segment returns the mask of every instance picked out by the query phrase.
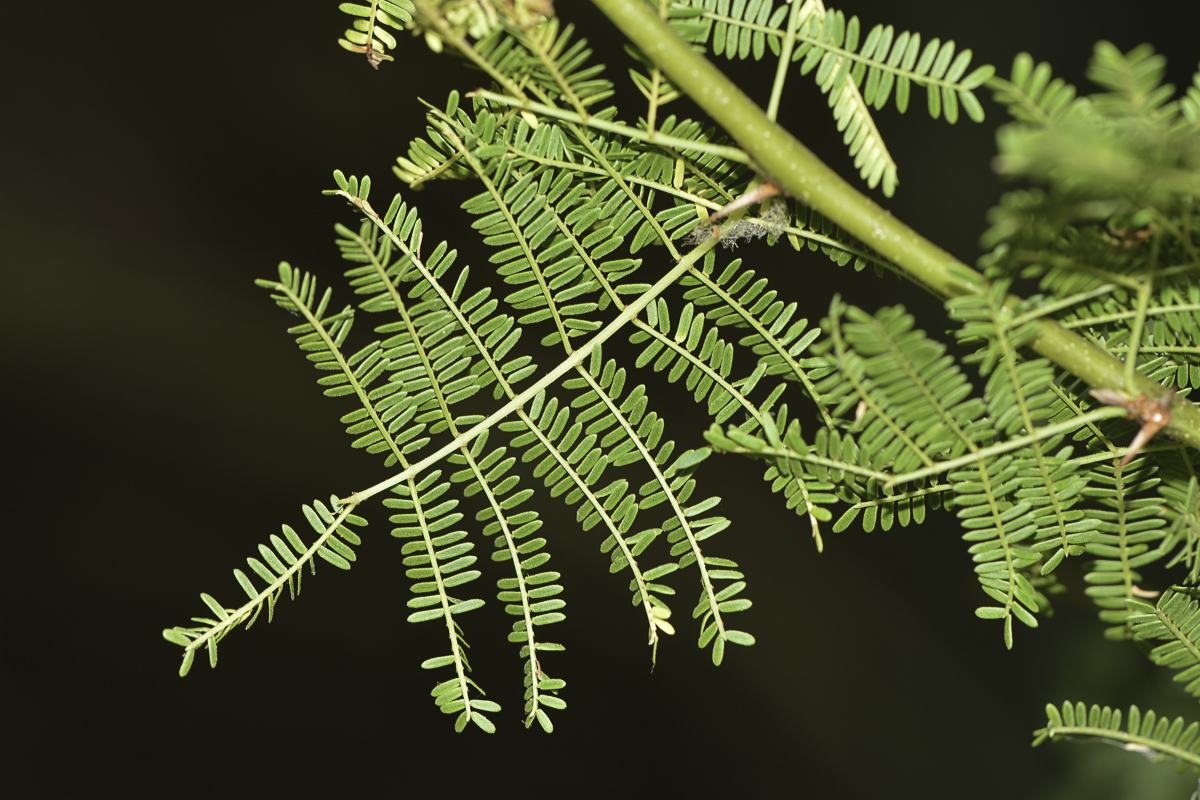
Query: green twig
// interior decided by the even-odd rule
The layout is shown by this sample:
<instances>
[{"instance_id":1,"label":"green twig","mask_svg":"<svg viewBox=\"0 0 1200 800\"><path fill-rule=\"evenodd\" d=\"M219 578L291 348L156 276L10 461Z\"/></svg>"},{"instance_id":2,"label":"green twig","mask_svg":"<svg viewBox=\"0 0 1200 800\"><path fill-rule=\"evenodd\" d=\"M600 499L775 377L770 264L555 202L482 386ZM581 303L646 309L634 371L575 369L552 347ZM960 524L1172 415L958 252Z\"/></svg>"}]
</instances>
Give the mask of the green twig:
<instances>
[{"instance_id":1,"label":"green twig","mask_svg":"<svg viewBox=\"0 0 1200 800\"><path fill-rule=\"evenodd\" d=\"M773 121L717 68L674 33L643 0L591 0L594 4L684 92L717 122L752 159L752 165L780 187L864 242L943 299L981 293L989 286L983 276L904 224L838 175L792 135ZM1133 387L1126 388L1123 364L1090 342L1053 321L1040 320L1032 348L1095 388L1105 388L1156 397L1163 393L1162 386L1140 374L1135 377ZM1173 400L1170 434L1191 446L1200 449L1200 408L1178 397Z\"/></svg>"}]
</instances>

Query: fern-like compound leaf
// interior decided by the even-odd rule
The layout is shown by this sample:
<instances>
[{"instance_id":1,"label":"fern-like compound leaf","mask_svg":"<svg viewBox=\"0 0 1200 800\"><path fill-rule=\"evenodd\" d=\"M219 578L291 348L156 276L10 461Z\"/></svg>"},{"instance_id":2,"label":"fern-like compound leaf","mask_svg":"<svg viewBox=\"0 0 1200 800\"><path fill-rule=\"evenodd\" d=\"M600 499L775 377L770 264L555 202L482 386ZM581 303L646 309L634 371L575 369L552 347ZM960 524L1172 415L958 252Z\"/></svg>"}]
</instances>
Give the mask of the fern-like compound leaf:
<instances>
[{"instance_id":1,"label":"fern-like compound leaf","mask_svg":"<svg viewBox=\"0 0 1200 800\"><path fill-rule=\"evenodd\" d=\"M1035 65L1033 58L1027 53L1021 53L1016 56L1008 78L992 77L987 83L988 87L994 90L993 100L1007 107L1010 114L1017 120L1042 127L1050 126L1061 120L1084 112L1090 101L1077 97L1077 88L1060 78L1052 78L1052 70L1049 64L1042 62Z\"/></svg>"},{"instance_id":2,"label":"fern-like compound leaf","mask_svg":"<svg viewBox=\"0 0 1200 800\"><path fill-rule=\"evenodd\" d=\"M382 493L406 569L412 637L434 632L440 642L421 666L439 672L431 695L460 731L472 723L490 733L497 710L473 679L465 637L484 571L498 569L498 592L523 664L524 720L551 731L566 683L548 673L566 607L562 576L551 565L553 538L534 507L539 494L561 498L624 582L653 647L679 624L672 575L690 570L698 579L697 640L719 664L728 644L753 645L734 615L751 607L740 566L713 553L711 538L729 528L719 497L703 492L701 468L714 451L761 460L765 479L822 549L830 532L886 530L923 522L931 509L951 508L960 520L987 604L976 614L1001 621L1010 647L1014 618L1032 627L1060 587L1053 572L1065 559L1090 554L1086 580L1115 636L1140 638L1196 692L1196 610L1186 587L1151 608L1139 570L1159 559L1200 575L1200 485L1190 452L1140 429L1115 419L1143 404L1170 415L1173 395L1200 385L1192 200L1200 87L1176 101L1161 84L1162 61L1149 50L1098 49L1090 75L1104 93L1088 100L1024 56L1003 81L951 43L860 22L815 0L661 0L656 12L696 47L730 59L774 59L768 119L775 119L788 75L811 75L826 95L863 179L891 195L897 173L871 115L894 95L902 111L920 85L933 117L983 116L973 91L986 80L1019 121L1005 135L1004 170L1046 185L1010 195L995 214L988 290L949 303L983 392L975 391L960 364L897 307L870 314L837 302L818 328L765 275L715 253L754 238L823 252L840 265L891 271L896 265L782 192L735 143L701 123L658 113L678 93L661 70L635 51L634 83L648 103L644 117L628 125L607 105L613 90L575 30L550 18L542 0L414 1L343 6L357 21L342 43L378 66L408 22L433 48L454 52L482 74L485 87L429 108L426 136L411 143L395 171L412 189L442 178L474 183L464 209L488 251L498 288L478 288L448 242L432 242L416 209L396 196L381 214L370 205L370 181L335 173L336 190L359 219L335 229L357 307L338 310L310 277L283 264L278 280L260 282L298 322L291 330L326 395L354 404L341 416L354 448L380 456L391 477L333 507L305 507L320 540L311 551L290 527L264 545L234 577L252 602L234 609L202 594L209 616L163 634L185 648L185 669L202 646L214 661L223 634L268 609L314 554L342 568L353 562L347 511ZM1128 398L1110 388L1095 397L1028 351L1049 318L1127 362L1126 385L1140 372L1164 387L1163 396ZM652 399L650 372L682 386L709 418L708 446L680 452ZM1056 739L1086 712L1070 706L1041 734ZM1171 730L1138 718L1136 735L1173 746ZM626 335L638 351L624 364L604 344ZM372 340L349 348L351 326L372 318ZM1024 302L1008 293L1018 280L1037 280L1039 294ZM1136 177L1104 190L1114 164ZM1114 717L1093 709L1088 724L1109 731ZM535 364L535 341L552 354L548 371Z\"/></svg>"},{"instance_id":3,"label":"fern-like compound leaf","mask_svg":"<svg viewBox=\"0 0 1200 800\"><path fill-rule=\"evenodd\" d=\"M1146 596L1141 585L1142 575L1138 570L1163 558L1165 554L1160 545L1164 537L1166 522L1157 498L1149 495L1148 490L1157 484L1156 469L1149 459L1141 457L1121 468L1117 460L1100 464L1092 471L1090 485L1083 493L1102 507L1089 514L1098 520L1096 539L1086 545L1088 555L1096 557L1088 566L1085 582L1089 584L1085 592L1101 610L1100 620L1114 625L1105 630L1106 637L1119 640L1128 638L1129 601Z\"/></svg>"},{"instance_id":4,"label":"fern-like compound leaf","mask_svg":"<svg viewBox=\"0 0 1200 800\"><path fill-rule=\"evenodd\" d=\"M1011 438L1024 434L1033 434L1049 423L1059 403L1055 387L1055 371L1047 359L1023 359L1020 348L1029 344L1037 334L1034 323L1013 324L1013 308L1008 296L1009 281L998 280L987 294L959 298L947 304L951 314L964 324L958 333L961 342L978 345L977 351L964 360L979 363L981 373L989 378L985 390L989 416L997 432ZM1042 576L1051 573L1065 557L1082 555L1086 544L1096 538L1096 520L1088 519L1083 511L1072 508L1081 501L1088 480L1071 460L1072 448L1057 449L1063 438L1058 436L1044 440L1032 439L1026 449L1017 452L1018 475L1023 479L1018 495L1022 499L1027 521L1036 525L1032 552L1053 552L1040 568Z\"/></svg>"},{"instance_id":5,"label":"fern-like compound leaf","mask_svg":"<svg viewBox=\"0 0 1200 800\"><path fill-rule=\"evenodd\" d=\"M1163 551L1176 553L1167 566L1174 566L1182 562L1188 568L1186 584L1200 584L1200 480L1197 475L1198 470L1192 455L1181 447L1175 456L1163 454L1159 472L1162 482L1157 488L1169 525L1164 540L1160 546Z\"/></svg>"},{"instance_id":6,"label":"fern-like compound leaf","mask_svg":"<svg viewBox=\"0 0 1200 800\"><path fill-rule=\"evenodd\" d=\"M342 417L354 439L353 445L374 453L387 453L386 465L410 466L410 455L427 445L431 405L441 409L442 425L454 424L448 407L478 390L476 378L458 387L451 378L466 365L453 351L448 359L430 360L430 348L441 340L445 326L437 324L436 309L427 309L430 317L408 315L394 280L413 268L412 258L390 261L391 242L373 248L374 242L339 226L339 244L345 258L366 265L347 272L358 293L374 295L360 305L365 312L396 311L402 320L382 329L388 332L404 331L385 342L375 341L347 358L339 349L348 328L346 313L332 318L336 327L319 317L329 301L327 292L314 310L312 282L281 265L279 283L259 282L275 290L277 303L308 318L307 324L290 329L317 369L334 373L320 380L328 396L354 395L361 408ZM475 544L458 542L466 533L444 530L462 517L453 513L457 501L435 502L449 488L437 471L393 489L403 498L384 501L409 513L394 516L391 521L413 523L396 529L394 535L419 539L405 546L410 578L425 578L414 584L414 592L422 596L409 600L411 623L441 618L446 625L451 654L424 663L435 666L452 665L456 673L439 696L439 707L446 713L457 713L456 730L471 720L486 730L492 726L482 714L491 701L472 701L470 692L478 687L466 676L470 669L457 617L483 605L482 599L463 599L448 591L478 578L479 571L466 570L476 558L466 554ZM369 211L370 180L347 179L338 172L336 180L360 210ZM455 258L443 245L433 250L425 267L437 275L446 273ZM411 239L422 240L416 213L398 219L395 225ZM391 370L393 379L372 390L373 384ZM388 212L399 217L399 203ZM413 368L414 348L420 365Z\"/></svg>"},{"instance_id":7,"label":"fern-like compound leaf","mask_svg":"<svg viewBox=\"0 0 1200 800\"><path fill-rule=\"evenodd\" d=\"M1088 76L1106 90L1079 101L1065 84L1049 81L1049 68L1032 68L1029 57L1017 57L1010 80L993 82L993 86L1021 122L1003 127L998 138L1001 153L996 163L999 172L1013 177L1024 176L1049 184L1052 192L1016 194L992 214L993 227L984 238L991 245L1007 240L1050 242L1065 220L1106 220L1123 230L1145 227L1148 206L1168 215L1190 202L1199 186L1194 167L1200 157L1200 141L1196 127L1180 120L1180 103L1172 99L1174 88L1163 84L1164 61L1145 46L1123 54L1106 42L1096 46ZM1041 219L1032 227L1022 220ZM1127 243L1131 246L1142 240L1144 235Z\"/></svg>"},{"instance_id":8,"label":"fern-like compound leaf","mask_svg":"<svg viewBox=\"0 0 1200 800\"><path fill-rule=\"evenodd\" d=\"M524 91L536 95L544 102L559 100L585 116L588 108L613 95L612 84L601 76L604 65L586 64L592 52L584 39L573 40L574 28L571 24L560 30L558 20L551 18L539 26L506 25L507 36L493 35L479 44L479 55L493 65L497 72L507 75L522 75Z\"/></svg>"},{"instance_id":9,"label":"fern-like compound leaf","mask_svg":"<svg viewBox=\"0 0 1200 800\"><path fill-rule=\"evenodd\" d=\"M641 195L624 181L600 143L589 141L581 130L576 132L584 148L607 175L593 186L572 182L551 168L537 166L524 173L505 162L495 174L469 150L457 131L446 125L441 130L485 185L485 192L464 204L471 213L482 216L474 225L485 235L485 242L500 249L492 259L508 283L523 287L504 298L522 314L517 321L523 325L545 324L551 329L541 343L572 351L571 339L592 334L600 325L589 317L612 304L622 308L620 280L637 268L639 261L605 261L605 257L638 225L654 220ZM587 430L599 432L612 425L615 429L601 440L602 448L617 446L605 459L617 466L639 462L655 476L652 496L666 499L673 514L662 527L681 566L698 565L704 601L702 644L718 640L712 655L719 664L726 639L722 614L743 608L743 601L720 601L698 542L728 525L724 518L688 519L693 513L660 466L667 458L653 449L663 426L655 413L645 417L644 387L638 387L623 401L619 394L625 375L597 360L595 351L590 370L580 365L565 387L584 391L571 405L588 404L582 418L599 417ZM732 399L753 388L754 377L740 387L726 381L727 372L701 358L680 360L684 370L690 364L697 381L706 373L729 390L709 399L710 408L738 410ZM689 352L699 346L699 329L693 330L689 313L687 330L675 332L675 345L687 339ZM667 332L639 326L663 340ZM644 284L625 292L645 291ZM646 594L639 586L634 596Z\"/></svg>"},{"instance_id":10,"label":"fern-like compound leaf","mask_svg":"<svg viewBox=\"0 0 1200 800\"><path fill-rule=\"evenodd\" d=\"M1174 675L1174 681L1185 684L1184 688L1191 696L1200 698L1200 603L1196 598L1196 592L1181 588L1166 590L1155 606L1133 599L1125 601L1130 614L1126 621L1133 639L1143 641L1163 640L1163 644L1156 644L1149 652L1150 659L1156 664L1180 671Z\"/></svg>"},{"instance_id":11,"label":"fern-like compound leaf","mask_svg":"<svg viewBox=\"0 0 1200 800\"><path fill-rule=\"evenodd\" d=\"M681 281L681 286L695 286L683 296L700 308L709 308L708 318L713 326L731 326L748 331L736 343L759 356L757 366L767 375L798 382L817 405L827 423L831 421L815 383L830 373L831 369L824 359L804 356L809 347L821 334L820 327L808 328L808 319L795 319L796 304L779 301L778 293L770 288L767 277L756 277L755 271L743 269L741 259L735 259L720 272L715 272L715 259L706 259L703 269L693 271Z\"/></svg>"},{"instance_id":12,"label":"fern-like compound leaf","mask_svg":"<svg viewBox=\"0 0 1200 800\"><path fill-rule=\"evenodd\" d=\"M967 73L972 55L970 50L957 51L954 42L932 39L922 49L920 34L895 31L892 26L875 25L863 38L859 19L825 7L821 0L805 0L774 6L771 0L674 0L669 5L672 25L687 41L710 44L714 55L735 59L763 59L767 50L788 62L798 62L801 75L813 74L823 93L827 94L836 124L863 179L873 188L881 183L884 194L891 197L897 184L897 168L870 113L885 106L894 89L897 109L906 111L912 85L925 87L929 114L956 123L960 107L973 121L983 121L984 111L973 91L993 76L993 68L985 65ZM776 75L776 96L786 73L786 64Z\"/></svg>"},{"instance_id":13,"label":"fern-like compound leaf","mask_svg":"<svg viewBox=\"0 0 1200 800\"><path fill-rule=\"evenodd\" d=\"M1050 704L1046 705L1047 726L1035 731L1033 745L1037 746L1047 741L1076 740L1100 741L1143 756L1155 761L1177 760L1181 768L1200 770L1200 722L1186 723L1182 716L1174 719L1157 715L1152 709L1143 713L1135 704L1125 715L1118 709L1093 704L1090 708L1081 702L1073 704L1065 701L1060 708Z\"/></svg>"},{"instance_id":14,"label":"fern-like compound leaf","mask_svg":"<svg viewBox=\"0 0 1200 800\"><path fill-rule=\"evenodd\" d=\"M482 573L469 568L476 562L473 542L463 541L468 534L459 530L448 530L464 516L456 511L458 500L438 502L449 488L448 482L440 480L441 470L433 470L419 481L413 480L392 489L397 497L386 498L383 505L397 512L388 519L397 525L392 532L393 536L407 540L403 549L406 577L413 581L411 588L415 596L408 601L410 623L437 621L445 625L449 640L450 653L423 661L422 668L454 667L454 675L436 686L433 694L442 713L456 715L455 730L462 731L469 721L491 733L495 728L480 712L500 710L496 704L473 697L475 692L483 693L468 675L470 668L459 620L460 616L483 606L483 599L461 597L457 588L477 579Z\"/></svg>"},{"instance_id":15,"label":"fern-like compound leaf","mask_svg":"<svg viewBox=\"0 0 1200 800\"><path fill-rule=\"evenodd\" d=\"M348 51L365 54L371 66L377 70L381 62L393 60L386 51L396 47L396 40L393 34L386 29L390 27L397 32L403 31L405 24L412 21L415 9L410 0L371 0L369 5L347 2L341 4L338 9L355 19L352 25L338 41L339 45Z\"/></svg>"},{"instance_id":16,"label":"fern-like compound leaf","mask_svg":"<svg viewBox=\"0 0 1200 800\"><path fill-rule=\"evenodd\" d=\"M202 649L207 650L211 667L216 667L219 643L229 633L243 623L247 629L257 620L264 607L272 621L275 606L286 588L293 599L300 593L303 570L306 566L315 575L317 557L341 569L349 569L356 557L352 548L362 542L354 528L367 525L365 520L352 513L353 507L340 507L334 496L328 506L319 500L301 508L306 519L317 535L310 545L289 525L282 525L282 536L272 534L269 546L260 543L258 550L259 557L247 558L248 570L265 584L261 590L244 570L234 569L234 577L249 599L240 606L226 607L208 594L202 594L201 598L214 617L192 617L193 626L178 626L162 631L166 640L185 648L179 675L185 676L192 666L196 652Z\"/></svg>"},{"instance_id":17,"label":"fern-like compound leaf","mask_svg":"<svg viewBox=\"0 0 1200 800\"><path fill-rule=\"evenodd\" d=\"M497 314L488 288L465 297L469 270L461 270L449 291L443 285L455 257L442 243L424 257L421 252L423 237L419 215L396 197L383 218L367 219L357 233L338 225L340 247L346 259L363 265L346 272L357 294L367 296L360 308L398 318L375 329L389 337L374 346L385 353L390 380L370 397L386 407L391 430L405 430L401 438L410 441L427 426L432 435L448 433L456 437L479 418L454 414L453 407L496 382L495 394L512 393L512 384L535 370L528 356L505 359L521 335L511 316ZM541 569L549 559L544 539L530 536L542 526L536 512L518 509L531 496L530 490L518 490L519 478L509 472L515 458L505 458L505 448L486 449L486 433L447 461L465 467L451 475L451 483L464 484L463 495L482 494L488 506L477 518L488 523L482 533L496 538L493 559L509 561L515 577L502 579L500 598L508 612L519 616L509 640L522 644L521 655L526 661L526 725L536 720L549 731L553 727L543 706L558 708L564 703L556 694L565 683L548 676L540 660L542 652L561 650L561 645L542 639L536 628L564 620L562 599L550 597L562 589L553 585L532 589L558 575ZM418 597L409 602L414 609L440 604L444 613L460 614L479 606L480 601L453 602L439 591L472 582L481 572L467 569L476 561L464 531L442 534L427 540L425 527L418 525L395 529L394 536L422 539L404 546L418 568L410 571ZM452 512L458 500L442 501L424 512L411 500L389 499L385 503L415 513L393 517L393 521L420 522ZM467 714L465 695L473 684L462 678L438 698L445 713ZM431 534L458 522L463 515L456 512L427 527ZM461 648L447 656L425 661L428 669L453 662ZM410 614L413 622L437 619L436 608ZM436 499L452 487L443 481L427 490ZM388 463L405 462L409 449L389 456ZM361 193L346 198L365 210ZM423 580L449 574L445 582Z\"/></svg>"}]
</instances>

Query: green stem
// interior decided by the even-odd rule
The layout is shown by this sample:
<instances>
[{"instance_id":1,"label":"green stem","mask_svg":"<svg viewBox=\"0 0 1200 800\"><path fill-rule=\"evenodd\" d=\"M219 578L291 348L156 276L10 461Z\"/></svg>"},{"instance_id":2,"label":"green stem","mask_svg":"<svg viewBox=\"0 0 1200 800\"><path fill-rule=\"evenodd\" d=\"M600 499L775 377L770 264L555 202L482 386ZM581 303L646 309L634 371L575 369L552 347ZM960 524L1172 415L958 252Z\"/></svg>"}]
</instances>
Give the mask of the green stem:
<instances>
[{"instance_id":1,"label":"green stem","mask_svg":"<svg viewBox=\"0 0 1200 800\"><path fill-rule=\"evenodd\" d=\"M985 292L988 284L983 276L904 224L838 175L794 137L772 120L717 68L674 33L643 0L591 0L631 41L660 66L672 81L718 123L753 160L752 165L788 193L813 208L891 260L900 269L944 299ZM1126 387L1122 363L1082 337L1049 320L1041 320L1032 348L1094 387L1160 396L1163 387L1140 374L1135 377L1135 387ZM1169 431L1175 438L1200 449L1200 409L1190 402L1175 397Z\"/></svg>"},{"instance_id":2,"label":"green stem","mask_svg":"<svg viewBox=\"0 0 1200 800\"><path fill-rule=\"evenodd\" d=\"M798 26L801 8L804 4L802 0L793 0L792 8L788 15L788 25L780 46L780 55L766 113L767 117L773 121L777 118L783 88L788 70L792 62L792 57L796 40L795 32Z\"/></svg>"},{"instance_id":3,"label":"green stem","mask_svg":"<svg viewBox=\"0 0 1200 800\"><path fill-rule=\"evenodd\" d=\"M1188 749L1168 744L1152 737L1128 733L1124 731L1084 725L1063 725L1044 728L1044 736L1052 740L1056 738L1065 739L1077 737L1091 737L1095 740L1114 744L1124 749L1144 755L1158 754L1176 759L1195 768L1200 766L1200 756Z\"/></svg>"},{"instance_id":4,"label":"green stem","mask_svg":"<svg viewBox=\"0 0 1200 800\"><path fill-rule=\"evenodd\" d=\"M983 277L905 225L844 180L782 127L768 119L762 110L727 77L659 20L644 0L592 0L619 29L666 72L671 81L703 109L751 156L753 166L789 193L890 258L906 272L946 298L979 293L987 287Z\"/></svg>"}]
</instances>

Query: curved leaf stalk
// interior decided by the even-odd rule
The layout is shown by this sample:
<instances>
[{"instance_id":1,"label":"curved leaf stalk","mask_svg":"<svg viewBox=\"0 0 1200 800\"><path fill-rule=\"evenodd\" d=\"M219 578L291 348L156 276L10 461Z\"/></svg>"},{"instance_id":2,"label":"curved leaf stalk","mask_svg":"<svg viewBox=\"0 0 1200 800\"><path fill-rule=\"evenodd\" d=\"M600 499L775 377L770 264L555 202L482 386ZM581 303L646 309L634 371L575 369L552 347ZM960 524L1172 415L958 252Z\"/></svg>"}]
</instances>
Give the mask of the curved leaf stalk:
<instances>
[{"instance_id":1,"label":"curved leaf stalk","mask_svg":"<svg viewBox=\"0 0 1200 800\"><path fill-rule=\"evenodd\" d=\"M1087 427L1104 420L1113 420L1127 415L1119 408L1105 407L1083 413L1075 419L1038 428L1038 432L1006 440L999 444L980 447L979 451L970 455L938 462L923 469L917 469L893 475L883 487L884 491L909 481L915 481L936 475L941 475L952 469L959 469L975 462L980 458L989 458L1018 450L1049 439ZM1073 463L1088 463L1074 458ZM1118 454L1127 451L1123 449L1117 449Z\"/></svg>"},{"instance_id":2,"label":"curved leaf stalk","mask_svg":"<svg viewBox=\"0 0 1200 800\"><path fill-rule=\"evenodd\" d=\"M1143 715L1136 705L1129 708L1126 726L1122 727L1122 711L1094 704L1089 708L1081 702L1074 705L1065 701L1060 710L1051 703L1046 706L1048 725L1034 732L1033 747L1048 741L1084 738L1114 745L1124 750L1144 756L1154 761L1177 759L1181 765L1200 771L1200 723L1192 722L1186 726L1181 716L1172 721L1165 716L1160 718L1151 709Z\"/></svg>"},{"instance_id":3,"label":"curved leaf stalk","mask_svg":"<svg viewBox=\"0 0 1200 800\"><path fill-rule=\"evenodd\" d=\"M813 454L806 449L801 450L786 443L771 445L769 442L733 429L726 433L721 432L720 427L714 426L705 434L707 439L722 452L750 455L759 455L766 458L781 459L856 474L866 478L872 478L881 482L892 478L891 474L860 465L855 463Z\"/></svg>"},{"instance_id":4,"label":"curved leaf stalk","mask_svg":"<svg viewBox=\"0 0 1200 800\"><path fill-rule=\"evenodd\" d=\"M1059 312L1076 307L1091 300L1108 296L1117 288L1115 284L1105 283L1089 290L1072 294L1055 301L1045 302L1035 302L1028 303L1029 309L1014 316L1010 324L1015 328L1027 322L1052 315ZM1069 321L1063 321L1063 326L1069 328L1079 327L1079 324ZM1096 324L1101 320L1095 320L1086 324Z\"/></svg>"},{"instance_id":5,"label":"curved leaf stalk","mask_svg":"<svg viewBox=\"0 0 1200 800\"><path fill-rule=\"evenodd\" d=\"M1083 414L1078 419L1039 428L1037 433L1002 442L979 450L975 453L955 459L936 462L933 467L901 473L891 473L873 469L852 462L824 457L785 446L772 447L759 440L760 446L752 446L739 442L731 445L728 453L760 453L764 456L785 459L872 478L881 482L881 487L889 497L901 497L911 492L890 494L896 486L935 476L971 465L981 459L986 460L1077 430L1086 429L1100 421L1124 417L1120 409L1103 407ZM1071 458L1070 464L1085 465L1112 458L1111 453ZM1172 450L1171 446L1164 445L1143 449L1141 453L1166 452ZM1114 447L1112 453L1119 457L1125 454L1126 449ZM927 493L937 488L931 486L912 492Z\"/></svg>"},{"instance_id":6,"label":"curved leaf stalk","mask_svg":"<svg viewBox=\"0 0 1200 800\"><path fill-rule=\"evenodd\" d=\"M987 287L983 277L893 217L826 166L786 131L773 122L733 83L664 24L639 0L592 0L620 30L662 68L675 84L695 99L752 157L756 166L779 186L856 236L943 298L982 293ZM1095 388L1125 389L1124 365L1083 338L1048 320L1041 320L1031 347ZM1200 408L1177 397L1172 406L1171 435L1200 449ZM1162 388L1146 377L1136 376L1134 392L1156 397Z\"/></svg>"}]
</instances>

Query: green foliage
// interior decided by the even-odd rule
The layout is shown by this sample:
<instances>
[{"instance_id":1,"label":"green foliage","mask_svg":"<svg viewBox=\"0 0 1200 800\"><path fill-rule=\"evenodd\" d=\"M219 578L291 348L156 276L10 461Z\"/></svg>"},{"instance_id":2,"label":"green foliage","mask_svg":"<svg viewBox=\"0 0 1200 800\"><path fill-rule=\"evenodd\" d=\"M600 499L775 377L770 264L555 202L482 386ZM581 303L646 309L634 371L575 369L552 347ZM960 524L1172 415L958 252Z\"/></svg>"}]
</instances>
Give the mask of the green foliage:
<instances>
[{"instance_id":1,"label":"green foliage","mask_svg":"<svg viewBox=\"0 0 1200 800\"><path fill-rule=\"evenodd\" d=\"M1034 746L1058 739L1089 739L1111 744L1155 761L1175 760L1179 768L1200 771L1200 723L1193 722L1186 725L1182 716L1171 720L1165 716L1160 717L1152 710L1142 713L1136 705L1131 706L1122 726L1123 716L1121 711L1093 704L1089 709L1082 701L1074 704L1065 701L1060 709L1051 704L1046 705L1048 725L1034 733Z\"/></svg>"},{"instance_id":2,"label":"green foliage","mask_svg":"<svg viewBox=\"0 0 1200 800\"><path fill-rule=\"evenodd\" d=\"M1166 591L1155 607L1134 599L1125 601L1131 612L1128 620L1131 636L1140 641L1161 639L1167 642L1153 648L1148 655L1154 663L1183 671L1174 676L1174 681L1186 683L1185 691L1195 697L1200 697L1200 647L1196 644L1200 636L1200 620L1197 616L1199 605L1194 597L1195 591L1179 588Z\"/></svg>"},{"instance_id":3,"label":"green foliage","mask_svg":"<svg viewBox=\"0 0 1200 800\"><path fill-rule=\"evenodd\" d=\"M382 62L394 60L386 54L386 50L396 48L396 38L387 30L388 26L397 31L403 30L405 23L411 22L415 8L409 0L371 0L371 4L342 3L338 8L344 13L356 18L351 26L337 43L348 51L365 54L370 65L377 69Z\"/></svg>"},{"instance_id":4,"label":"green foliage","mask_svg":"<svg viewBox=\"0 0 1200 800\"><path fill-rule=\"evenodd\" d=\"M206 648L212 668L216 666L219 642L231 631L243 623L247 629L252 626L265 606L268 612L268 622L272 620L276 603L286 587L292 599L300 593L304 566L315 576L317 556L338 568L348 570L356 557L350 546L361 544L361 539L351 526L365 526L367 521L344 508L336 515L320 500L302 507L305 517L318 536L310 546L287 523L282 526L282 536L270 535L271 547L260 543L258 550L261 559L253 557L246 559L249 569L267 585L260 590L242 569L234 569L234 576L249 600L238 608L225 607L209 594L201 594L201 598L215 617L192 617L193 627L178 626L162 631L167 641L184 647L183 661L179 671L181 677L189 673L197 649ZM337 498L331 498L330 506L337 507Z\"/></svg>"},{"instance_id":5,"label":"green foliage","mask_svg":"<svg viewBox=\"0 0 1200 800\"><path fill-rule=\"evenodd\" d=\"M314 555L347 568L358 507L383 494L411 586L409 622L435 622L439 643L421 667L441 671L433 695L439 710L491 733L499 704L483 699L467 658L468 613L485 604L477 580L491 568L524 666L524 722L551 731L565 683L546 671L550 627L564 621L563 576L549 566L553 544L538 513L547 496L563 500L627 584L653 656L679 623L671 607L680 581L694 580L697 642L720 665L729 644L752 645L755 637L732 626L751 604L740 565L714 553L712 538L733 526L704 482L717 453L729 469L738 455L761 461L769 489L807 522L819 551L829 522L833 533L922 525L941 508L954 511L985 600L976 615L1002 622L1003 642L1013 647L1013 619L1033 628L1049 611L1060 565L1086 556L1085 582L1110 637L1144 644L1200 697L1200 630L1193 590L1176 586L1150 607L1145 567L1176 568L1179 583L1200 583L1200 499L1195 408L1182 395L1200 384L1200 257L1193 197L1200 156L1200 79L1178 100L1161 84L1162 60L1144 47L1125 54L1100 44L1088 75L1103 91L1086 98L1022 54L1006 79L984 66L968 73L971 51L877 25L862 38L858 21L813 1L695 0L634 7L652 21L721 57L776 61L769 123L789 72L814 73L867 183L893 193L896 171L869 114L893 97L904 111L913 85L924 86L932 116L983 118L973 90L986 81L1015 119L1001 134L1000 171L1035 185L1006 195L993 214L983 275L951 260L937 265L946 281L930 282L886 235L873 238L833 204L787 196L788 176L758 174L749 143L658 110L682 92L664 64L635 48L632 78L648 105L638 124L623 123L588 46L538 2L461 1L342 7L359 20L342 44L379 64L396 42L375 23L416 29L434 50L454 52L483 73L490 86L429 106L427 136L412 142L394 172L413 191L434 179L471 182L462 206L502 288L478 287L447 242L429 246L418 210L397 194L382 214L370 205L371 179L333 175L355 223L334 228L356 305L330 313L330 293L287 265L261 286L304 323L290 329L329 396L354 405L340 417L356 448L381 456L389 477L370 488L304 510L319 538L308 547L287 527L247 563L267 588L234 571L251 602L232 610L203 595L216 617L163 633L185 649L184 673L201 645L215 664L217 641L276 600ZM764 276L719 251L750 239L824 254L836 263L912 278L922 285L968 287L943 296L963 357L957 358L899 305L867 313L835 296L818 326ZM1132 710L1124 733L1119 712L1063 705L1037 737L1097 736L1149 754L1197 763L1194 730ZM655 374L683 387L709 421L703 446L668 436L669 415L652 398ZM377 315L370 342L350 348L349 333L359 314ZM629 337L631 355L620 356L616 336ZM491 540L490 559L479 559L478 544ZM617 0L597 0L615 18Z\"/></svg>"},{"instance_id":6,"label":"green foliage","mask_svg":"<svg viewBox=\"0 0 1200 800\"><path fill-rule=\"evenodd\" d=\"M812 74L827 100L861 177L873 188L882 182L884 195L893 196L897 183L897 168L870 113L885 106L894 93L896 109L906 112L913 85L925 87L929 114L956 123L960 106L973 121L983 121L984 109L973 92L993 75L993 68L985 65L967 73L972 54L970 50L957 51L953 41L929 40L922 49L920 34L903 31L897 34L892 26L876 25L862 37L859 19L825 7L821 0L774 4L769 0L671 0L664 5L674 28L683 38L698 45L709 44L714 55L729 58L762 60L768 50L784 64L797 61L800 75ZM635 82L648 98L656 76L635 73ZM786 70L781 67L777 74L772 103L777 103ZM659 101L660 105L679 95L671 87Z\"/></svg>"}]
</instances>

